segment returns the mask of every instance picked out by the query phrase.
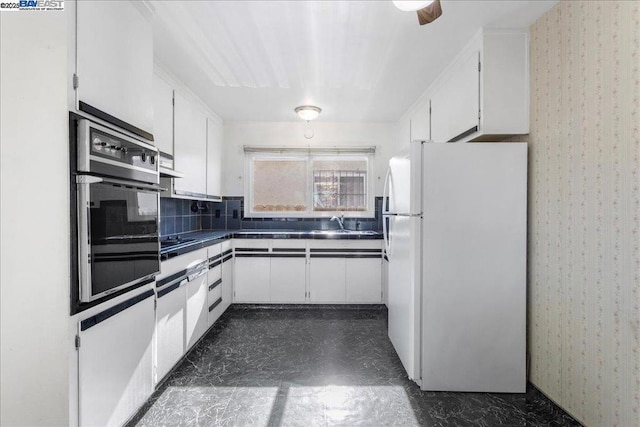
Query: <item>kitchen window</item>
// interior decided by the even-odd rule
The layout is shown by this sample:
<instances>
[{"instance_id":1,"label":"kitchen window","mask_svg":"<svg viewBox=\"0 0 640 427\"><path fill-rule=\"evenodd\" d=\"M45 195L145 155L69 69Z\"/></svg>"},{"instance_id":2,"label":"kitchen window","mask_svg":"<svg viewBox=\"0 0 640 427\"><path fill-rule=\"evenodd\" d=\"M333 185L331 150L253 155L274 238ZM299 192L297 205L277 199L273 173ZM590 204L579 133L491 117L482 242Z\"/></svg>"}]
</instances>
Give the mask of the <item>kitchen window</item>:
<instances>
[{"instance_id":1,"label":"kitchen window","mask_svg":"<svg viewBox=\"0 0 640 427\"><path fill-rule=\"evenodd\" d=\"M245 217L326 217L343 214L348 217L374 217L372 180L373 154L375 149L323 149L307 150L255 148L245 147L246 180L245 185Z\"/></svg>"}]
</instances>

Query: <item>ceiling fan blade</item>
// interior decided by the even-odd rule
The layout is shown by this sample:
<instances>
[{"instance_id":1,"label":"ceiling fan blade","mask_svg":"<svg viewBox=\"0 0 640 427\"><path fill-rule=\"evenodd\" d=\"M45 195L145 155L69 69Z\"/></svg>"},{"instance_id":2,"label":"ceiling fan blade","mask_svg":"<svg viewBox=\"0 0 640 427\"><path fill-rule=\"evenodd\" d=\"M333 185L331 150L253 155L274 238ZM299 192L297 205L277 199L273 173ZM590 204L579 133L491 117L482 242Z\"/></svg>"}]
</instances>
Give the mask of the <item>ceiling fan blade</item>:
<instances>
[{"instance_id":1,"label":"ceiling fan blade","mask_svg":"<svg viewBox=\"0 0 640 427\"><path fill-rule=\"evenodd\" d=\"M432 22L436 19L442 15L442 9L440 4L440 0L435 0L434 2L427 6L421 9L417 10L418 19L420 25L424 25Z\"/></svg>"}]
</instances>

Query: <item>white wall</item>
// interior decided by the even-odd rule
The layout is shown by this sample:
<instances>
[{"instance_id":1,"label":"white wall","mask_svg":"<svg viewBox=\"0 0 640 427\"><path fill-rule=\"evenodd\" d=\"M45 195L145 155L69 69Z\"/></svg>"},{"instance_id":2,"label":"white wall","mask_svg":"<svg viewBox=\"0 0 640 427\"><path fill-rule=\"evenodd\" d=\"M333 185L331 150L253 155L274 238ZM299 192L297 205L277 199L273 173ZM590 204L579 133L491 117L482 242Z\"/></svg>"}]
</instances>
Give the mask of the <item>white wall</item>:
<instances>
[{"instance_id":1,"label":"white wall","mask_svg":"<svg viewBox=\"0 0 640 427\"><path fill-rule=\"evenodd\" d=\"M69 396L67 346L68 342L69 294L68 123L66 82L67 60L66 18L63 11L1 12L0 17L0 85L1 231L1 283L0 290L1 312L1 331L0 424L9 426L68 425Z\"/></svg>"},{"instance_id":2,"label":"white wall","mask_svg":"<svg viewBox=\"0 0 640 427\"><path fill-rule=\"evenodd\" d=\"M242 196L244 191L244 158L243 145L255 146L332 147L376 146L375 163L376 195L381 196L383 192L384 180L389 159L402 147L397 140L396 123L324 123L320 121L313 122L309 125L303 121L298 122L226 122L224 126L223 168L223 196ZM309 140L304 137L304 131L309 127L315 132L315 136Z\"/></svg>"}]
</instances>

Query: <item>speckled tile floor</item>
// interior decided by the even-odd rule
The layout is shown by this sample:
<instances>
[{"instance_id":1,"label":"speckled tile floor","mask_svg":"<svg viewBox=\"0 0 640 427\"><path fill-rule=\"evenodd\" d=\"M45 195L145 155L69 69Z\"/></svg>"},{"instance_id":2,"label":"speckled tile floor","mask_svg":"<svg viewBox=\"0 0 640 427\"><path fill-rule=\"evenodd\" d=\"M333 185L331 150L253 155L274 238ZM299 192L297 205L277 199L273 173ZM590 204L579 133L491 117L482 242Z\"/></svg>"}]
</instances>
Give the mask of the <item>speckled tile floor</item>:
<instances>
[{"instance_id":1,"label":"speckled tile floor","mask_svg":"<svg viewBox=\"0 0 640 427\"><path fill-rule=\"evenodd\" d=\"M533 387L525 394L507 394L424 392L407 378L400 362L387 336L386 309L269 309L232 306L216 325L173 372L131 422L129 426L377 426L580 426L575 421Z\"/></svg>"}]
</instances>

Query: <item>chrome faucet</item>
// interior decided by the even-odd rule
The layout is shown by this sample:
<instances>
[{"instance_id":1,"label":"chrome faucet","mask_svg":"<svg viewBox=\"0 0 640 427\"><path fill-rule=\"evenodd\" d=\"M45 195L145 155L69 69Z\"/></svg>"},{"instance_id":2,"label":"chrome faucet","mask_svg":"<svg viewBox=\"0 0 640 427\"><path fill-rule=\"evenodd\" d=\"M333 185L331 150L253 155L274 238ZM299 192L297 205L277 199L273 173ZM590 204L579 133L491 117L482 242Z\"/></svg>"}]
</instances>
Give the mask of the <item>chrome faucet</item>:
<instances>
[{"instance_id":1,"label":"chrome faucet","mask_svg":"<svg viewBox=\"0 0 640 427\"><path fill-rule=\"evenodd\" d=\"M337 221L340 227L341 231L344 231L344 215L342 214L341 213L340 217L334 216L329 220L332 221Z\"/></svg>"}]
</instances>

